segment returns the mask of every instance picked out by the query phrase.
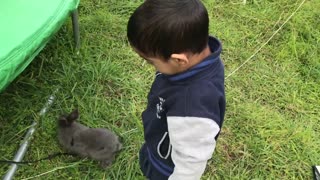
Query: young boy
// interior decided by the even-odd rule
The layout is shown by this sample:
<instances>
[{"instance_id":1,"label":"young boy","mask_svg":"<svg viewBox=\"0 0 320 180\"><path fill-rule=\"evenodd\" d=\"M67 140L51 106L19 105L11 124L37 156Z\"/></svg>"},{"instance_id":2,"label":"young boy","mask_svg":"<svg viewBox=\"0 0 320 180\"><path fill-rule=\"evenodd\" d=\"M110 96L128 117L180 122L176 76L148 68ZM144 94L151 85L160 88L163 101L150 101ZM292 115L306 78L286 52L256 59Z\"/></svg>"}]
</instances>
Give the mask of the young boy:
<instances>
[{"instance_id":1,"label":"young boy","mask_svg":"<svg viewBox=\"0 0 320 180\"><path fill-rule=\"evenodd\" d=\"M136 9L129 19L127 30L127 35L133 50L157 69L154 82L148 96L148 105L142 116L144 131L145 142L140 151L140 164L142 172L149 180L195 180L200 178L204 172L207 162L211 157L216 145L216 141L223 122L225 110L224 67L220 59L221 45L217 39L208 35L209 20L207 11L200 0L147 0Z\"/></svg>"}]
</instances>

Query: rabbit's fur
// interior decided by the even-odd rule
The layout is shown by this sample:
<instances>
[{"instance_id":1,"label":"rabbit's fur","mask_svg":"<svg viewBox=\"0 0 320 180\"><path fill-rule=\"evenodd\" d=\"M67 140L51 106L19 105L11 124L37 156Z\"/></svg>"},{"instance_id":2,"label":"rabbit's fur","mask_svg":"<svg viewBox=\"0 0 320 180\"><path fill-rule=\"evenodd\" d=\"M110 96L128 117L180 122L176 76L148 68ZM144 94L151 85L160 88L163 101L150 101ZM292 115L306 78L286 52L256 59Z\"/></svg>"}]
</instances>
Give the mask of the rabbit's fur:
<instances>
[{"instance_id":1,"label":"rabbit's fur","mask_svg":"<svg viewBox=\"0 0 320 180\"><path fill-rule=\"evenodd\" d=\"M77 109L67 115L61 115L58 121L58 138L59 142L65 149L82 157L88 157L95 160L100 161L102 167L106 167L112 164L112 162L115 158L116 153L120 150L122 146L120 142L118 137L108 129L98 128L90 128L83 125L75 121L79 118L79 113Z\"/></svg>"}]
</instances>

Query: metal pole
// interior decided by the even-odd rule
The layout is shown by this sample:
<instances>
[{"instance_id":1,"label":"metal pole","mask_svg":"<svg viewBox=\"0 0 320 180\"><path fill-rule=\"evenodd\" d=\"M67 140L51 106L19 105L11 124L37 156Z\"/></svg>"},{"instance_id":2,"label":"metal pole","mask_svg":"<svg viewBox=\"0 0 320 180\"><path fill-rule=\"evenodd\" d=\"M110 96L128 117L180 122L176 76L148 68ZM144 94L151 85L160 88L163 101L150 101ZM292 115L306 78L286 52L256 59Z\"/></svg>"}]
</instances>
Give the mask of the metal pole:
<instances>
[{"instance_id":1,"label":"metal pole","mask_svg":"<svg viewBox=\"0 0 320 180\"><path fill-rule=\"evenodd\" d=\"M22 143L19 149L14 157L13 161L19 162L22 161L23 158L27 150L29 144L29 140L30 140L35 130L37 123L38 122L34 121L26 134ZM11 164L11 166L9 170L4 177L3 180L11 180L13 177L18 167L18 165L16 164ZM48 109L52 104L54 100L54 94L50 96L47 102L43 108L41 110L39 114L40 116L44 116ZM57 91L58 90L54 91L57 92Z\"/></svg>"},{"instance_id":2,"label":"metal pole","mask_svg":"<svg viewBox=\"0 0 320 180\"><path fill-rule=\"evenodd\" d=\"M71 13L72 21L73 30L74 38L77 54L79 53L80 45L80 35L79 24L78 11L77 9L75 10Z\"/></svg>"}]
</instances>

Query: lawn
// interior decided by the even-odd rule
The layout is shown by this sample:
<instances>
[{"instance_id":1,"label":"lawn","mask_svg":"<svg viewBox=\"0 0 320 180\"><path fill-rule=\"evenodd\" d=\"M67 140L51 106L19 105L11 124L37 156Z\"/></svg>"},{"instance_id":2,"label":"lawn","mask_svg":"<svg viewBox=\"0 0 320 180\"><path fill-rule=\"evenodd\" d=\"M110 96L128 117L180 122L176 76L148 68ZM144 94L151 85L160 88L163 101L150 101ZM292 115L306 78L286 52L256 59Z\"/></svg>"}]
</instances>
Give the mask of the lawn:
<instances>
[{"instance_id":1,"label":"lawn","mask_svg":"<svg viewBox=\"0 0 320 180\"><path fill-rule=\"evenodd\" d=\"M286 0L278 1L248 0L245 5L242 0L204 0L210 16L210 33L220 39L223 44L223 52L222 56L226 70L226 82L227 108L225 122L213 158L209 162L203 179L312 179L311 166L320 163L320 10L320 0ZM78 56L73 50L72 28L69 20L30 65L0 96L0 159L11 160L32 121L37 120L39 125L24 160L35 160L56 152L63 152L56 139L56 120L60 113L71 110L78 106L81 116L81 122L92 127L107 127L123 137L124 148L110 169L103 170L94 161L72 157L61 157L28 165L21 165L16 173L16 179L143 179L138 164L138 150L143 141L143 129L140 116L146 105L146 97L154 76L154 70L131 50L126 39L126 25L129 15L143 0L128 1L104 0L82 0L79 7L81 30L81 50ZM39 117L39 112L49 97L57 87L56 100L43 119ZM0 175L4 175L10 166L1 164Z\"/></svg>"}]
</instances>

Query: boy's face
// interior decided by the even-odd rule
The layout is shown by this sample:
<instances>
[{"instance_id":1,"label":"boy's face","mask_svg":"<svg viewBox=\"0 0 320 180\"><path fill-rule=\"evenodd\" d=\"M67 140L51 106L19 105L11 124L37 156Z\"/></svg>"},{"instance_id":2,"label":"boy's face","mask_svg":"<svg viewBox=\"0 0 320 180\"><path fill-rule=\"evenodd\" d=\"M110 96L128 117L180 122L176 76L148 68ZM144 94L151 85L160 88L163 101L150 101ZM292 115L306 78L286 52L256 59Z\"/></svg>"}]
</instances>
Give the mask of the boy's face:
<instances>
[{"instance_id":1,"label":"boy's face","mask_svg":"<svg viewBox=\"0 0 320 180\"><path fill-rule=\"evenodd\" d=\"M180 73L185 71L202 61L205 58L211 54L211 52L209 47L207 44L207 46L202 52L198 54L186 53L171 54L171 57L167 60L161 59L163 58L151 57L147 57L145 56L134 48L133 49L139 56L146 60L149 64L153 65L158 72L168 75L172 75Z\"/></svg>"},{"instance_id":2,"label":"boy's face","mask_svg":"<svg viewBox=\"0 0 320 180\"><path fill-rule=\"evenodd\" d=\"M148 57L146 57L137 51L135 50L138 55L145 60L150 64L153 65L158 72L168 75L172 75L185 71L186 67L187 66L184 66L188 64L188 60L184 58L177 59L177 56L176 58L174 54L169 60L164 60L160 58Z\"/></svg>"},{"instance_id":3,"label":"boy's face","mask_svg":"<svg viewBox=\"0 0 320 180\"><path fill-rule=\"evenodd\" d=\"M167 61L163 60L159 58L144 58L149 64L153 65L158 72L168 75L173 75L178 73L181 72L179 65L171 58Z\"/></svg>"}]
</instances>

